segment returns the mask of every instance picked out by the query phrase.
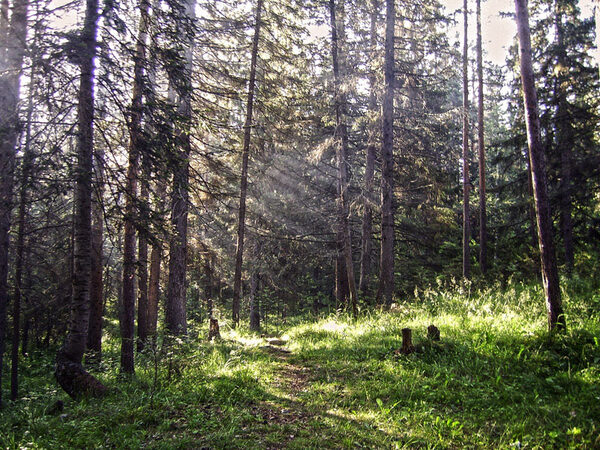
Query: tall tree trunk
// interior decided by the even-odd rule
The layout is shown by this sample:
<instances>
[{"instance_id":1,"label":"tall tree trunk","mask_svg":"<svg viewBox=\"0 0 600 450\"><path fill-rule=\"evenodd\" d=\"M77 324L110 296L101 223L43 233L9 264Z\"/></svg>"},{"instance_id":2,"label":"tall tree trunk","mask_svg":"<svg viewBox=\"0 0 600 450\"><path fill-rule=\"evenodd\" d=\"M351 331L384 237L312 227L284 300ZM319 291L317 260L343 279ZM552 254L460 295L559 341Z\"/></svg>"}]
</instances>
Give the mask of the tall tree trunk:
<instances>
[{"instance_id":1,"label":"tall tree trunk","mask_svg":"<svg viewBox=\"0 0 600 450\"><path fill-rule=\"evenodd\" d=\"M246 202L248 178L248 164L251 134L253 109L256 78L256 70L261 22L261 17L263 0L257 0L256 8L255 27L252 47L247 99L246 117L244 125L244 131L242 155L242 170L240 184L240 199L238 215L237 238L233 294L232 315L233 326L236 327L239 323L240 297L245 229Z\"/></svg>"},{"instance_id":2,"label":"tall tree trunk","mask_svg":"<svg viewBox=\"0 0 600 450\"><path fill-rule=\"evenodd\" d=\"M478 86L478 145L479 167L479 221L480 227L479 231L480 243L479 261L482 274L486 273L488 268L487 253L487 224L486 201L485 155L484 117L483 62L481 19L481 0L477 0L477 64Z\"/></svg>"},{"instance_id":3,"label":"tall tree trunk","mask_svg":"<svg viewBox=\"0 0 600 450\"><path fill-rule=\"evenodd\" d=\"M92 202L91 273L90 302L90 315L88 328L86 361L92 363L99 363L102 358L102 342L104 307L105 303L104 294L105 290L104 275L104 210L105 174L104 170L105 164L105 151L103 145L95 145L93 156L93 171L94 175L93 184ZM97 120L104 120L108 112L105 101L109 94L103 89L98 89L99 94L96 103L95 113ZM114 15L114 9L110 9L104 12L106 20L110 20ZM101 47L99 60L103 60L108 57L106 48ZM106 67L100 67L104 74L110 69ZM104 30L105 38L109 30Z\"/></svg>"},{"instance_id":4,"label":"tall tree trunk","mask_svg":"<svg viewBox=\"0 0 600 450\"><path fill-rule=\"evenodd\" d=\"M123 289L121 319L121 361L120 368L122 372L130 374L134 373L134 332L135 310L136 238L136 229L139 219L137 204L137 189L139 174L139 158L144 146L144 139L142 132L144 78L146 62L146 48L148 24L149 4L147 0L139 0L140 18L134 60L134 74L131 110L131 117L129 127L130 138L126 193L126 208L124 220L123 257Z\"/></svg>"},{"instance_id":5,"label":"tall tree trunk","mask_svg":"<svg viewBox=\"0 0 600 450\"><path fill-rule=\"evenodd\" d=\"M8 49L9 35L10 22L9 17L9 0L1 0L0 3L0 66L4 69L6 54Z\"/></svg>"},{"instance_id":6,"label":"tall tree trunk","mask_svg":"<svg viewBox=\"0 0 600 450\"><path fill-rule=\"evenodd\" d=\"M13 307L13 325L11 375L11 400L16 400L18 396L18 373L19 353L21 310L22 288L24 260L25 238L25 229L27 221L27 210L30 179L33 163L34 156L31 148L31 126L33 115L33 99L35 92L35 84L37 76L36 71L36 63L34 60L31 71L27 111L27 117L23 157L19 195L17 227L17 236L15 266L15 281ZM35 46L31 51L35 56Z\"/></svg>"},{"instance_id":7,"label":"tall tree trunk","mask_svg":"<svg viewBox=\"0 0 600 450\"><path fill-rule=\"evenodd\" d=\"M165 322L168 333L172 335L187 335L186 298L187 251L187 228L189 189L189 159L191 151L191 143L189 130L192 125L192 83L194 28L192 23L195 19L195 0L186 0L185 5L184 17L188 22L188 26L182 27L181 32L185 37L185 66L183 72L183 79L176 83L179 88L178 114L181 120L183 128L176 131L175 142L177 149L173 166L173 185L171 209L171 220L173 228L173 235L170 242L169 272L165 313Z\"/></svg>"},{"instance_id":8,"label":"tall tree trunk","mask_svg":"<svg viewBox=\"0 0 600 450\"><path fill-rule=\"evenodd\" d=\"M386 0L386 25L384 70L385 74L385 90L383 104L383 118L382 131L383 139L381 153L382 165L381 188L381 244L380 267L380 286L379 290L385 304L391 305L394 287L394 223L393 190L394 161L393 154L394 137L393 132L394 67L395 63L394 50L395 16L395 5L394 0Z\"/></svg>"},{"instance_id":9,"label":"tall tree trunk","mask_svg":"<svg viewBox=\"0 0 600 450\"><path fill-rule=\"evenodd\" d=\"M250 303L250 310L249 314L250 320L250 330L259 332L261 328L260 321L260 305L258 295L258 285L259 279L258 268L254 267L251 272L250 279L250 293L249 297ZM257 258L261 250L260 242L255 242L253 246L253 258Z\"/></svg>"},{"instance_id":10,"label":"tall tree trunk","mask_svg":"<svg viewBox=\"0 0 600 450\"><path fill-rule=\"evenodd\" d=\"M368 293L371 270L372 236L373 196L373 184L374 170L376 155L376 140L378 120L376 119L377 113L377 101L376 94L377 84L374 66L374 60L376 56L377 34L377 20L379 9L379 0L372 0L370 23L370 51L369 51L371 62L369 74L369 113L371 121L367 146L366 151L366 159L363 200L363 212L361 246L361 256L359 286L359 291L364 294Z\"/></svg>"},{"instance_id":11,"label":"tall tree trunk","mask_svg":"<svg viewBox=\"0 0 600 450\"><path fill-rule=\"evenodd\" d=\"M470 210L469 206L470 188L470 182L469 165L470 159L468 138L469 140L469 122L468 77L468 9L467 0L464 0L463 7L464 32L463 55L463 142L462 154L463 164L463 278L470 279Z\"/></svg>"},{"instance_id":12,"label":"tall tree trunk","mask_svg":"<svg viewBox=\"0 0 600 450\"><path fill-rule=\"evenodd\" d=\"M336 19L336 7L335 0L330 0L329 4L331 23L333 71L334 77L334 104L336 116L335 146L336 150L338 170L338 224L342 247L348 285L351 312L356 318L358 314L358 300L354 272L349 224L348 179L347 169L348 141L346 119L346 98L343 85L346 75L345 71L344 42L344 18ZM338 40L338 33L342 38Z\"/></svg>"},{"instance_id":13,"label":"tall tree trunk","mask_svg":"<svg viewBox=\"0 0 600 450\"><path fill-rule=\"evenodd\" d=\"M549 330L566 329L566 322L563 314L557 266L553 241L551 216L548 195L545 157L541 139L537 97L532 61L529 22L527 0L515 0L516 18L519 42L521 78L522 83L529 152L535 202L542 275L548 318Z\"/></svg>"},{"instance_id":14,"label":"tall tree trunk","mask_svg":"<svg viewBox=\"0 0 600 450\"><path fill-rule=\"evenodd\" d=\"M72 397L77 397L83 394L100 395L105 394L106 388L82 368L82 360L86 346L90 305L91 249L91 185L92 175L94 99L93 95L94 61L97 44L98 0L87 0L85 17L81 38L82 42L80 60L80 81L78 103L77 161L74 170L75 179L74 252L73 289L71 304L71 315L65 343L58 352L56 363L56 378L63 389Z\"/></svg>"},{"instance_id":15,"label":"tall tree trunk","mask_svg":"<svg viewBox=\"0 0 600 450\"><path fill-rule=\"evenodd\" d=\"M27 13L29 4L28 0L16 0L12 6L12 14L9 21L8 14L8 1L3 1L0 10L0 160L0 385L2 380L3 357L5 348L6 322L6 313L8 301L8 259L9 239L14 183L14 169L17 137L19 132L18 103L20 92L20 78L26 45ZM2 403L2 390L0 386L0 407Z\"/></svg>"},{"instance_id":16,"label":"tall tree trunk","mask_svg":"<svg viewBox=\"0 0 600 450\"><path fill-rule=\"evenodd\" d=\"M529 196L527 204L528 204L529 228L531 240L531 245L534 252L538 245L537 230L535 205L531 164L528 151L527 149L526 161L526 165L528 184L528 196ZM537 254L535 258L537 259ZM538 266L536 263L536 268Z\"/></svg>"},{"instance_id":17,"label":"tall tree trunk","mask_svg":"<svg viewBox=\"0 0 600 450\"><path fill-rule=\"evenodd\" d=\"M209 319L213 319L213 264L214 256L209 250L207 246L204 246L204 259L203 263L204 273L204 294L207 305L207 314Z\"/></svg>"},{"instance_id":18,"label":"tall tree trunk","mask_svg":"<svg viewBox=\"0 0 600 450\"><path fill-rule=\"evenodd\" d=\"M600 75L600 0L596 0L595 11L595 18L596 40L596 59L598 67L599 73Z\"/></svg>"},{"instance_id":19,"label":"tall tree trunk","mask_svg":"<svg viewBox=\"0 0 600 450\"><path fill-rule=\"evenodd\" d=\"M338 231L336 238L336 250L337 254L335 260L335 292L337 308L342 308L347 306L350 295L347 274L346 264L343 249L343 234Z\"/></svg>"},{"instance_id":20,"label":"tall tree trunk","mask_svg":"<svg viewBox=\"0 0 600 450\"><path fill-rule=\"evenodd\" d=\"M152 235L149 221L146 235L144 237L146 248L146 260L147 258L147 246L151 243L149 270L146 265L147 287L147 293L145 309L146 331L146 340L151 339L154 343L157 332L161 266L164 235L159 230L157 235ZM154 187L155 191L155 211L160 218L164 217L166 185L163 177L157 175ZM148 81L146 103L150 109L156 102L155 88L156 84L156 61L150 58L148 66ZM141 193L142 201L150 216L152 208L150 198L150 188L149 181L151 177L151 168L148 161L143 161L144 166ZM155 146L158 140L154 123L151 119L146 122L146 139L145 144ZM158 28L155 21L151 28L150 44L154 46L157 41ZM158 7L158 0L154 0L152 6L154 12ZM147 155L159 149L147 147ZM141 261L144 255L143 247L138 250ZM159 172L161 166L157 165L154 169L155 173ZM157 51L150 49L151 55L155 55ZM140 274L140 283L144 275ZM143 305L137 310L144 309Z\"/></svg>"},{"instance_id":21,"label":"tall tree trunk","mask_svg":"<svg viewBox=\"0 0 600 450\"><path fill-rule=\"evenodd\" d=\"M153 236L150 260L150 273L148 286L148 300L147 309L148 331L148 337L155 340L157 334L158 314L158 309L160 293L160 284L161 266L163 251L162 236ZM158 177L156 184L157 210L162 217L164 213L164 200L166 193L166 185L163 179Z\"/></svg>"},{"instance_id":22,"label":"tall tree trunk","mask_svg":"<svg viewBox=\"0 0 600 450\"><path fill-rule=\"evenodd\" d=\"M557 63L559 70L557 74L555 89L556 101L556 130L557 148L561 155L560 162L560 227L563 241L567 276L571 277L574 263L573 233L571 191L571 157L573 141L573 133L570 121L566 89L569 82L567 57L564 38L563 14L558 0L555 4L555 24L557 44Z\"/></svg>"},{"instance_id":23,"label":"tall tree trunk","mask_svg":"<svg viewBox=\"0 0 600 450\"><path fill-rule=\"evenodd\" d=\"M102 146L97 146L95 150L94 166L95 194L92 200L92 211L91 264L90 313L87 343L87 348L91 353L87 356L99 362L101 360L102 340L102 327L104 308L104 291L103 274L104 270L103 259L103 249L104 229L103 222L104 218L103 209L104 177L104 152Z\"/></svg>"},{"instance_id":24,"label":"tall tree trunk","mask_svg":"<svg viewBox=\"0 0 600 450\"><path fill-rule=\"evenodd\" d=\"M148 179L150 175L147 158L142 157L142 178L140 181L140 202L141 206L140 221L140 226L138 232L138 290L137 333L138 335L137 350L142 351L148 338L148 232L148 214L149 190Z\"/></svg>"}]
</instances>

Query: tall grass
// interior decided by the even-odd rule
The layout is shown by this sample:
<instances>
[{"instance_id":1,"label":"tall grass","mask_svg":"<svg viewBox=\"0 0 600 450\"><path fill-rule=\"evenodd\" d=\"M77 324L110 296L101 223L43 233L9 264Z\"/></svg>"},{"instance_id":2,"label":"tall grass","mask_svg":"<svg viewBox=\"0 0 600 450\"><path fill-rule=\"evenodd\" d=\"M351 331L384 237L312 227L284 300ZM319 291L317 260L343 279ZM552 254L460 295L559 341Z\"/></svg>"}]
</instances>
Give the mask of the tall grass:
<instances>
[{"instance_id":1,"label":"tall grass","mask_svg":"<svg viewBox=\"0 0 600 450\"><path fill-rule=\"evenodd\" d=\"M316 319L294 319L280 330L292 354L275 353L261 337L246 330L223 330L224 340L212 344L198 338L159 346L137 355L135 378L120 378L118 371L119 340L106 335L104 359L96 373L112 390L107 398L73 402L61 392L53 379L52 352L37 352L22 360L24 397L0 411L0 447L13 448L283 448L373 448L438 447L590 448L599 446L600 354L599 292L593 281L576 278L562 284L568 327L566 334L549 336L540 287L514 281L484 289L459 283L416 290L412 299L399 299L391 311L365 310L357 321L343 312ZM399 354L403 327L411 327L418 352L407 356ZM428 342L425 328L433 323L441 330L441 342ZM57 399L65 402L64 411L51 411ZM203 324L191 328L206 336Z\"/></svg>"}]
</instances>

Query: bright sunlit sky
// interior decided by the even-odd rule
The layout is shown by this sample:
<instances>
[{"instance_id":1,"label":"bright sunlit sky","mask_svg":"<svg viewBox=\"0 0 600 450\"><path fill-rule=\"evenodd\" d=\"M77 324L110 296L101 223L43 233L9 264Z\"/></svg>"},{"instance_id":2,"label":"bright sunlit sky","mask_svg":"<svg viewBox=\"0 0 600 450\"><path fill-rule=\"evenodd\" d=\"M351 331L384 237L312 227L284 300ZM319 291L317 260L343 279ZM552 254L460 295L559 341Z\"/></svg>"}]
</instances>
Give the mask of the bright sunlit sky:
<instances>
[{"instance_id":1,"label":"bright sunlit sky","mask_svg":"<svg viewBox=\"0 0 600 450\"><path fill-rule=\"evenodd\" d=\"M514 2L511 0L482 0L482 24L483 44L484 50L487 54L487 59L497 64L503 64L509 47L516 33L516 26L513 19L500 17L500 12L514 12ZM593 0L580 0L579 4L582 13L582 17L591 17L593 14ZM474 41L475 33L475 3L471 0L469 0L469 6L473 13L469 18L469 34ZM445 5L449 11L462 10L463 0L442 0L441 3ZM462 33L462 14L455 17L458 22L459 31Z\"/></svg>"},{"instance_id":2,"label":"bright sunlit sky","mask_svg":"<svg viewBox=\"0 0 600 450\"><path fill-rule=\"evenodd\" d=\"M485 59L500 65L504 64L508 49L516 33L516 27L513 19L499 16L501 12L514 12L514 0L482 0L482 19L483 47L486 54ZM462 16L461 12L463 0L441 0L450 13L455 12L456 26L456 34L450 38L462 41ZM471 43L475 41L475 4L474 0L468 0L472 13L469 18L469 31ZM582 17L590 17L594 14L593 4L594 0L579 0ZM312 27L312 34L317 35L326 35L329 31L327 25ZM61 21L64 26L74 21L72 11ZM55 0L53 5L65 4L71 0ZM600 48L596 57L600 60Z\"/></svg>"}]
</instances>

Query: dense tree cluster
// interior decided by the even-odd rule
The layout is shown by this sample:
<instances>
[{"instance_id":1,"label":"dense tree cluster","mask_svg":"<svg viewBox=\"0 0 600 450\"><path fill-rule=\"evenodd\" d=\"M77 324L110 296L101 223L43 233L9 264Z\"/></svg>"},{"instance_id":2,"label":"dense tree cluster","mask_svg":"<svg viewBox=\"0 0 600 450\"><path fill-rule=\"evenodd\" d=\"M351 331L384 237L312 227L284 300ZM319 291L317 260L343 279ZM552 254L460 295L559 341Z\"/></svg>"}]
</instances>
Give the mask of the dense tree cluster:
<instances>
[{"instance_id":1,"label":"dense tree cluster","mask_svg":"<svg viewBox=\"0 0 600 450\"><path fill-rule=\"evenodd\" d=\"M13 398L17 398L19 351L59 344L56 377L70 395L105 390L81 365L101 359L103 325L108 317L119 319L121 343L121 371L130 374L135 371L134 356L160 335L186 336L209 318L218 318L234 327L248 318L252 330L295 313L347 308L353 315L370 306L406 301L416 288L461 278L466 283L543 276L550 328L565 325L560 303L559 276L589 276L600 254L600 80L593 56L596 29L593 18L582 18L577 0L515 0L518 37L504 68L486 62L482 42L481 1L464 0L462 14L452 15L439 0L339 0L319 1L146 0L118 2L89 0L74 5L45 0L1 0L0 37L0 379L7 335L11 329ZM466 32L469 22L475 24L477 39L471 43ZM464 35L454 42L452 35L464 26Z\"/></svg>"}]
</instances>

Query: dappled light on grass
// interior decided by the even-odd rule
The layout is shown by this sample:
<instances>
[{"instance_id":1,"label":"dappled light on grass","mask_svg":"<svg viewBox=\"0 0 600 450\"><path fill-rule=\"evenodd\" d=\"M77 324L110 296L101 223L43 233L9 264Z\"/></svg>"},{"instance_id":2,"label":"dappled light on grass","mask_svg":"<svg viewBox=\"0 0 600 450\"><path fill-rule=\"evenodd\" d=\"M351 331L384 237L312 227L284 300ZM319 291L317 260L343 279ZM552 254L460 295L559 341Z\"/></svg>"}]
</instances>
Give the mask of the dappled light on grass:
<instances>
[{"instance_id":1,"label":"dappled light on grass","mask_svg":"<svg viewBox=\"0 0 600 450\"><path fill-rule=\"evenodd\" d=\"M266 338L242 328L224 331L222 340L181 340L168 348L159 343L157 351L138 353L135 379L118 378L118 340L109 335L99 377L111 389L107 399L92 399L77 403L66 398L51 379L52 359L42 353L24 361L24 388L29 394L1 417L0 443L7 448L96 447L100 446L167 448L330 448L477 447L590 448L598 446L600 382L600 328L597 312L584 308L578 298L585 289L564 289L569 325L566 335L549 336L539 301L540 289L510 282L506 290L460 291L422 290L417 299L389 312L369 312L356 320L341 313L314 321L295 321L278 336ZM402 328L411 327L417 352L409 355L398 354ZM441 331L441 341L428 341L427 328L432 323ZM65 411L57 414L48 412L58 397L65 402ZM284 342L287 354L268 342Z\"/></svg>"},{"instance_id":2,"label":"dappled light on grass","mask_svg":"<svg viewBox=\"0 0 600 450\"><path fill-rule=\"evenodd\" d=\"M257 347L265 344L265 339L255 334L244 333L238 329L232 329L223 333L223 339L228 340L234 341L245 347Z\"/></svg>"}]
</instances>

